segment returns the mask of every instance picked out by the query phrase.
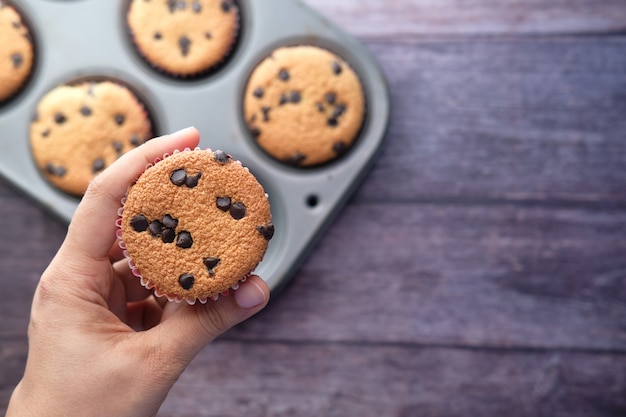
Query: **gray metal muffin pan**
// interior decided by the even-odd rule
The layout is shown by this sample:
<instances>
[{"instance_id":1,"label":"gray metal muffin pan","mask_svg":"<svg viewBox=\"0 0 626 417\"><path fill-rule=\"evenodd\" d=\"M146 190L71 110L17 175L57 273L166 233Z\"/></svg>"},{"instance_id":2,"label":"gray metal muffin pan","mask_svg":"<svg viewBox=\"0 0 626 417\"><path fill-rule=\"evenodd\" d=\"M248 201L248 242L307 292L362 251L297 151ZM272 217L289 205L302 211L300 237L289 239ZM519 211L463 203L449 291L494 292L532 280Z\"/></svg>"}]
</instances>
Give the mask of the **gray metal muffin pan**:
<instances>
[{"instance_id":1,"label":"gray metal muffin pan","mask_svg":"<svg viewBox=\"0 0 626 417\"><path fill-rule=\"evenodd\" d=\"M65 221L69 222L79 201L55 189L41 176L32 159L29 146L29 126L38 100L53 87L83 78L108 78L128 84L144 101L152 117L157 134L164 134L189 126L199 128L202 147L225 150L246 165L262 184L269 195L276 232L263 261L256 270L275 293L291 278L300 263L351 194L370 166L384 138L390 110L387 86L381 70L366 48L331 22L298 0L239 0L241 19L241 33L236 49L224 66L209 76L193 80L173 79L158 73L148 66L137 53L130 41L125 22L128 0L21 0L13 2L25 15L37 48L35 70L28 84L19 95L0 107L0 173L18 188ZM342 56L357 72L363 84L367 102L367 118L358 141L348 153L336 161L317 168L300 169L282 164L269 157L255 144L246 127L242 109L242 99L246 81L254 67L277 46L307 44L324 47Z\"/></svg>"}]
</instances>

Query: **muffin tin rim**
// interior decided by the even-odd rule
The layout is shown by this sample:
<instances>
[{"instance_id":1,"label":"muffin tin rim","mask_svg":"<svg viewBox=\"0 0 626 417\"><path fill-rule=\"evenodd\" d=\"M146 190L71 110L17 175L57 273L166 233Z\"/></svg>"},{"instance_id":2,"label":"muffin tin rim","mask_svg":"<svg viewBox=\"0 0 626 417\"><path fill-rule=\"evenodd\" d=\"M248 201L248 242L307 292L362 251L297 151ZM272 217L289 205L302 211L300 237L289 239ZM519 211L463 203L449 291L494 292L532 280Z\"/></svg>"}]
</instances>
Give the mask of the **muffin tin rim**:
<instances>
[{"instance_id":1,"label":"muffin tin rim","mask_svg":"<svg viewBox=\"0 0 626 417\"><path fill-rule=\"evenodd\" d=\"M280 245L271 245L259 268L273 291L285 284L313 247L372 164L377 151L383 144L389 116L389 95L384 76L378 64L364 45L301 1L274 0L270 5L252 0L237 2L249 8L246 43L237 48L240 60L230 62L236 64L205 79L180 81L161 76L141 62L123 29L122 3L115 4L100 0L79 1L83 15L92 3L107 11L107 19L112 18L116 33L115 48L107 49L107 57L120 57L122 61L103 62L102 55L91 64L86 66L86 59L73 58L73 66L62 67L57 54L49 54L47 50L40 51L44 70L37 74L42 78L33 80L28 89L43 96L55 80L61 80L57 85L71 79L103 74L121 80L147 94L144 104L166 115L159 123L164 132L176 130L186 112L167 110L171 98L175 106L184 106L186 100L194 96L195 88L201 86L205 92L214 91L224 99L228 93L227 117L212 115L198 124L204 138L199 146L230 151L254 172L268 192L273 203L282 206L275 215L283 217ZM240 107L242 103L236 96L236 88L245 88L242 78L247 79L262 51L272 50L273 45L283 46L296 38L306 40L306 44L325 42L336 44L339 48L329 48L350 63L359 76L369 105L375 106L366 119L367 131L362 131L352 151L330 164L311 170L285 165L264 154L262 150L255 152L256 144L250 142ZM76 200L67 201L68 195L48 185L43 195L34 195L40 186L25 187L31 173L18 176L15 163L0 162L0 170L18 189L43 205L56 216L67 222L75 210ZM25 113L30 115L38 102L26 94L26 100L6 115L0 108L0 124L21 134L28 131L29 119L22 128L8 121ZM318 192L321 199L318 206L311 210L301 199L307 197L309 191ZM44 0L27 0L30 6L48 3L58 13L63 2ZM199 108L190 108L189 117L203 117ZM31 16L34 23L43 23L41 11ZM50 40L44 39L44 46L59 48ZM92 35L91 29L84 20L81 24ZM281 6L277 17L272 6ZM219 105L202 100L202 105ZM214 127L220 136L212 135ZM46 34L45 26L40 33Z\"/></svg>"},{"instance_id":2,"label":"muffin tin rim","mask_svg":"<svg viewBox=\"0 0 626 417\"><path fill-rule=\"evenodd\" d=\"M271 43L260 51L256 51L253 58L246 65L246 71L242 71L242 77L238 84L238 119L240 127L248 141L253 144L255 151L269 164L299 173L322 170L326 169L350 157L360 145L370 128L370 120L368 116L370 111L369 97L371 97L370 86L361 75L362 71L352 58L352 56L348 57L343 52L339 52L340 48L335 41L328 38L300 36L294 36L284 41ZM245 95L249 80L257 67L276 50L285 47L297 47L300 46L311 46L326 50L344 60L355 73L359 81L364 98L364 116L358 131L352 144L346 153L326 162L310 166L299 166L277 159L265 151L257 142L251 134L245 118Z\"/></svg>"}]
</instances>

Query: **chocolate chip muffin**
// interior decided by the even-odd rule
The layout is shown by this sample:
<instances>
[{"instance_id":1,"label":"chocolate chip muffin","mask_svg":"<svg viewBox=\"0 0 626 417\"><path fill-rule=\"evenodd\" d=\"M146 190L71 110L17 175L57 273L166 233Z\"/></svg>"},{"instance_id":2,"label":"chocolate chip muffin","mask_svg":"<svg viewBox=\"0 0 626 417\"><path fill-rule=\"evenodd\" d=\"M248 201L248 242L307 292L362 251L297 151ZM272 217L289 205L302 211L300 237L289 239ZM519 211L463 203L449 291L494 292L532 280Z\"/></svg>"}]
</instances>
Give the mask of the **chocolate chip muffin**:
<instances>
[{"instance_id":1,"label":"chocolate chip muffin","mask_svg":"<svg viewBox=\"0 0 626 417\"><path fill-rule=\"evenodd\" d=\"M262 259L274 232L268 198L262 187L248 170L224 152L197 149L179 152L165 158L146 170L129 190L123 209L118 237L129 258L134 274L140 277L142 284L148 288L155 288L155 294L176 301L185 300L191 304L198 300L205 303L208 298L216 299L221 294L237 288Z\"/></svg>"},{"instance_id":2,"label":"chocolate chip muffin","mask_svg":"<svg viewBox=\"0 0 626 417\"><path fill-rule=\"evenodd\" d=\"M7 100L15 95L24 85L32 72L34 59L34 51L32 39L29 30L24 23L21 16L17 10L4 1L0 0L0 103Z\"/></svg>"},{"instance_id":3,"label":"chocolate chip muffin","mask_svg":"<svg viewBox=\"0 0 626 417\"><path fill-rule=\"evenodd\" d=\"M66 193L78 196L83 194L92 178L116 160L121 155L152 137L151 123L143 105L129 89L119 84L109 81L101 81L59 86L48 92L38 103L35 115L30 127L30 141L32 154L35 162L44 176L50 183Z\"/></svg>"},{"instance_id":4,"label":"chocolate chip muffin","mask_svg":"<svg viewBox=\"0 0 626 417\"><path fill-rule=\"evenodd\" d=\"M360 132L365 116L365 99L362 86L356 73L341 57L323 48L302 45L276 49L253 70L246 87L244 101L244 114L251 136L262 149L277 160L301 167L315 166L329 162L343 155L352 147Z\"/></svg>"},{"instance_id":5,"label":"chocolate chip muffin","mask_svg":"<svg viewBox=\"0 0 626 417\"><path fill-rule=\"evenodd\" d=\"M132 0L127 15L128 26L138 52L154 67L160 71L170 75L183 77L203 75L209 72L224 61L229 55L236 42L239 31L239 10L234 0Z\"/></svg>"}]
</instances>

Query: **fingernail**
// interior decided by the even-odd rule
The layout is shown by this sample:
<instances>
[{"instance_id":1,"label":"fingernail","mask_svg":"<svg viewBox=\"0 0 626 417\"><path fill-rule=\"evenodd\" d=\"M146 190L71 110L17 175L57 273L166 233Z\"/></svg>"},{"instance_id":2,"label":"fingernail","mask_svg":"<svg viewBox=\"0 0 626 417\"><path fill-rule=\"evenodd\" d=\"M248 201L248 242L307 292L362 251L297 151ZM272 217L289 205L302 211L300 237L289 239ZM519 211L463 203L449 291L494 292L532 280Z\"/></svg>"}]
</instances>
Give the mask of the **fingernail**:
<instances>
[{"instance_id":1,"label":"fingernail","mask_svg":"<svg viewBox=\"0 0 626 417\"><path fill-rule=\"evenodd\" d=\"M254 307L259 305L265 302L265 294L262 290L257 284L252 281L248 281L242 284L234 293L234 297L238 305L242 308L246 309Z\"/></svg>"}]
</instances>

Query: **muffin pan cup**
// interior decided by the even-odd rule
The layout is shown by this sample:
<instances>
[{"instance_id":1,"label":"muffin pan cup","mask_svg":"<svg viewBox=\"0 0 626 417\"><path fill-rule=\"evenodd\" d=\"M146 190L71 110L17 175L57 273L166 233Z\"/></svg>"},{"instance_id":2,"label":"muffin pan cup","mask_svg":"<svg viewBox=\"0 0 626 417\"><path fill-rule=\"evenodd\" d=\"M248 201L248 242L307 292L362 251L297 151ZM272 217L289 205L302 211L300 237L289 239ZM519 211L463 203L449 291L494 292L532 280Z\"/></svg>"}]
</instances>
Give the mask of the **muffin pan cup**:
<instances>
[{"instance_id":1,"label":"muffin pan cup","mask_svg":"<svg viewBox=\"0 0 626 417\"><path fill-rule=\"evenodd\" d=\"M21 0L17 5L27 19L36 47L35 69L26 87L14 98L0 106L0 174L26 194L66 222L70 221L79 200L56 189L41 175L31 156L29 137L29 126L40 98L55 86L85 79L109 79L128 85L143 102L151 117L155 134L160 135L194 125L201 133L201 147L225 150L247 166L269 194L276 233L263 260L255 272L264 278L274 293L288 281L367 172L384 140L390 109L387 85L379 66L364 46L314 10L297 0L238 0L241 16L239 40L229 59L218 70L204 77L191 79L173 78L154 70L136 51L127 29L125 18L128 1L96 0L60 1L48 0ZM367 115L359 138L348 153L335 161L315 168L298 168L276 161L257 146L246 125L243 114L243 95L248 77L258 63L278 47L300 44L320 46L340 55L351 65L360 77L366 97Z\"/></svg>"}]
</instances>

